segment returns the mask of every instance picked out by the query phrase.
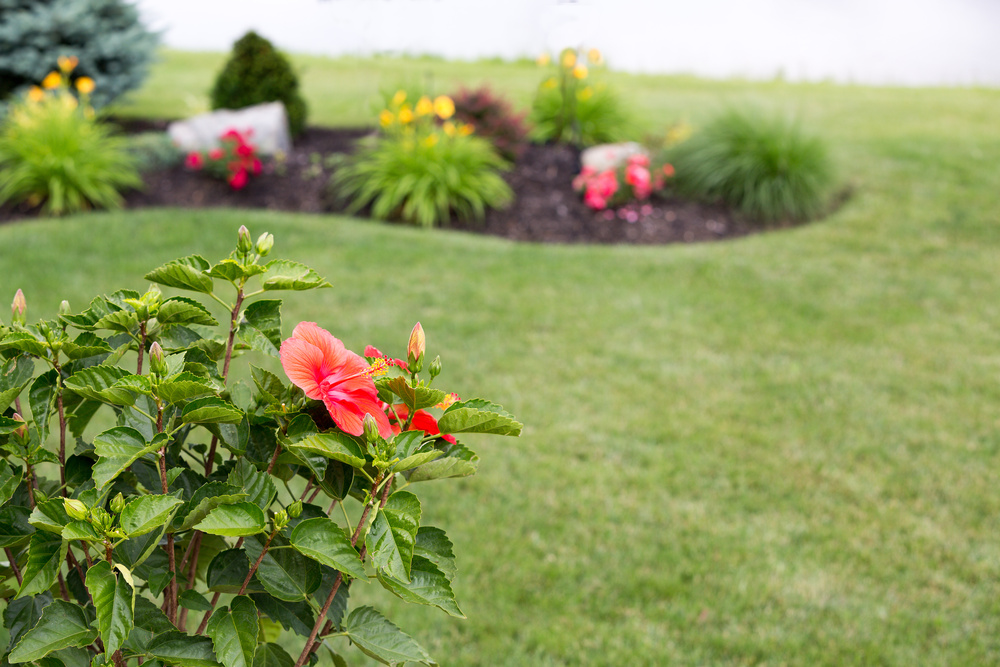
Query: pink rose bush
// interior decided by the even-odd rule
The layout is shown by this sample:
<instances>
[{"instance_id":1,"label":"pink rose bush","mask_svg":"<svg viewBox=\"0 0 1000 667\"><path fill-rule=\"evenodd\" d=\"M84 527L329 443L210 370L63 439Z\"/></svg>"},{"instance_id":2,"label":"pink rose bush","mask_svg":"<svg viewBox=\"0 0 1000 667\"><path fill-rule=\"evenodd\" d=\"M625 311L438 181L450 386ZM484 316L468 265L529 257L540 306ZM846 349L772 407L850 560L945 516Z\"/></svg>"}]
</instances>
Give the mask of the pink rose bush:
<instances>
[{"instance_id":1,"label":"pink rose bush","mask_svg":"<svg viewBox=\"0 0 1000 667\"><path fill-rule=\"evenodd\" d=\"M246 186L251 175L256 176L262 172L262 163L257 154L256 146L250 142L251 130L242 133L235 129L229 129L220 138L220 146L206 151L191 151L185 159L185 165L190 169L198 171L203 170L219 178L225 179L234 190L240 190Z\"/></svg>"},{"instance_id":2,"label":"pink rose bush","mask_svg":"<svg viewBox=\"0 0 1000 667\"><path fill-rule=\"evenodd\" d=\"M594 210L601 211L610 207L648 199L656 191L664 189L668 180L674 176L674 167L667 163L654 168L649 157L642 154L637 154L628 158L626 164L619 168L599 171L589 166L585 167L573 182L573 189L582 192L585 204Z\"/></svg>"}]
</instances>

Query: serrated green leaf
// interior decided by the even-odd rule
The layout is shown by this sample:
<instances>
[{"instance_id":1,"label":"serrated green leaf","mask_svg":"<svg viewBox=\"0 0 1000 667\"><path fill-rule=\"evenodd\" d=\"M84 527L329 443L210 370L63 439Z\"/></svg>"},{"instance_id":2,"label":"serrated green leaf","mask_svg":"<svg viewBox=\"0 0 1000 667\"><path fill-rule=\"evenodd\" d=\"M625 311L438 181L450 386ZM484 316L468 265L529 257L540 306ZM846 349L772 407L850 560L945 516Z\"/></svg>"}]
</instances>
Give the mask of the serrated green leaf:
<instances>
[{"instance_id":1,"label":"serrated green leaf","mask_svg":"<svg viewBox=\"0 0 1000 667\"><path fill-rule=\"evenodd\" d=\"M29 405L36 430L39 435L39 440L44 441L49 433L48 424L56 398L56 386L57 372L53 369L37 377L30 387L29 392Z\"/></svg>"},{"instance_id":2,"label":"serrated green leaf","mask_svg":"<svg viewBox=\"0 0 1000 667\"><path fill-rule=\"evenodd\" d=\"M277 376L266 370L250 365L253 380L261 396L268 404L275 405L280 403L280 397L285 393L285 386Z\"/></svg>"},{"instance_id":3,"label":"serrated green leaf","mask_svg":"<svg viewBox=\"0 0 1000 667\"><path fill-rule=\"evenodd\" d=\"M4 460L0 460L0 505L5 504L13 495L22 479L23 472L20 466L13 468Z\"/></svg>"},{"instance_id":4,"label":"serrated green leaf","mask_svg":"<svg viewBox=\"0 0 1000 667\"><path fill-rule=\"evenodd\" d=\"M290 542L296 550L311 559L356 578L365 579L366 572L357 552L342 528L328 518L314 518L299 523L291 533Z\"/></svg>"},{"instance_id":5,"label":"serrated green leaf","mask_svg":"<svg viewBox=\"0 0 1000 667\"><path fill-rule=\"evenodd\" d=\"M63 529L71 520L65 511L65 507L62 498L55 498L49 500L38 502L29 519L29 523L35 527L42 530L57 534L61 534Z\"/></svg>"},{"instance_id":6,"label":"serrated green leaf","mask_svg":"<svg viewBox=\"0 0 1000 667\"><path fill-rule=\"evenodd\" d=\"M34 363L29 357L19 356L14 358L6 360L0 368L0 414L10 405L32 381L34 368Z\"/></svg>"},{"instance_id":7,"label":"serrated green leaf","mask_svg":"<svg viewBox=\"0 0 1000 667\"><path fill-rule=\"evenodd\" d=\"M131 538L147 533L166 524L170 521L175 510L184 501L172 495L146 495L134 499L128 502L121 512L120 517L120 528Z\"/></svg>"},{"instance_id":8,"label":"serrated green leaf","mask_svg":"<svg viewBox=\"0 0 1000 667\"><path fill-rule=\"evenodd\" d=\"M229 403L213 396L193 400L185 406L180 417L184 423L200 423L204 424L227 423L237 423L243 419L244 413Z\"/></svg>"},{"instance_id":9,"label":"serrated green leaf","mask_svg":"<svg viewBox=\"0 0 1000 667\"><path fill-rule=\"evenodd\" d=\"M37 531L29 522L31 510L23 506L10 504L0 508L0 548L16 546L25 543Z\"/></svg>"},{"instance_id":10,"label":"serrated green leaf","mask_svg":"<svg viewBox=\"0 0 1000 667\"><path fill-rule=\"evenodd\" d=\"M206 633L213 641L216 656L225 667L252 667L257 644L258 626L257 609L252 600L246 595L238 595L232 601L229 607L222 607L213 613L206 627Z\"/></svg>"},{"instance_id":11,"label":"serrated green leaf","mask_svg":"<svg viewBox=\"0 0 1000 667\"><path fill-rule=\"evenodd\" d=\"M352 611L345 621L344 630L352 642L366 654L382 663L389 665L410 661L423 663L427 665L436 665L423 647L393 624L374 608L363 606Z\"/></svg>"},{"instance_id":12,"label":"serrated green leaf","mask_svg":"<svg viewBox=\"0 0 1000 667\"><path fill-rule=\"evenodd\" d=\"M128 374L117 381L109 388L99 393L104 401L117 405L126 406L134 405L139 395L151 396L152 392L152 386L151 377L133 374Z\"/></svg>"},{"instance_id":13,"label":"serrated green leaf","mask_svg":"<svg viewBox=\"0 0 1000 667\"><path fill-rule=\"evenodd\" d=\"M438 426L441 432L446 434L463 433L486 433L515 436L520 435L523 425L517 421L500 406L481 399L473 399L456 403L447 409L438 421Z\"/></svg>"},{"instance_id":14,"label":"serrated green leaf","mask_svg":"<svg viewBox=\"0 0 1000 667\"><path fill-rule=\"evenodd\" d=\"M159 438L148 444L141 433L133 428L125 426L119 426L103 432L94 438L95 453L99 456L98 462L93 466L93 479L97 488L102 488L142 456L156 451L163 446L164 440Z\"/></svg>"},{"instance_id":15,"label":"serrated green leaf","mask_svg":"<svg viewBox=\"0 0 1000 667\"><path fill-rule=\"evenodd\" d=\"M407 473L407 478L411 483L439 479L463 477L475 474L478 469L479 457L471 450L459 443L442 448L444 456L419 466Z\"/></svg>"},{"instance_id":16,"label":"serrated green leaf","mask_svg":"<svg viewBox=\"0 0 1000 667\"><path fill-rule=\"evenodd\" d=\"M270 550L265 554L255 575L267 592L273 596L288 601L296 601L303 600L320 586L322 578L320 567L314 562L288 547L288 541L279 535L272 540L271 547L283 547ZM252 561L256 561L261 553L265 539L261 534L247 539L244 544L247 556Z\"/></svg>"},{"instance_id":17,"label":"serrated green leaf","mask_svg":"<svg viewBox=\"0 0 1000 667\"><path fill-rule=\"evenodd\" d=\"M393 442L395 446L395 455L399 460L391 467L391 472L404 472L440 457L443 453L440 449L435 449L431 443L426 443L422 440L426 434L422 431L407 431L397 435Z\"/></svg>"},{"instance_id":18,"label":"serrated green leaf","mask_svg":"<svg viewBox=\"0 0 1000 667\"><path fill-rule=\"evenodd\" d=\"M385 569L387 573L403 581L409 581L409 570L421 513L420 500L413 494L406 491L397 491L389 497L384 507L378 511L374 521L365 538L369 557L376 570Z\"/></svg>"},{"instance_id":19,"label":"serrated green leaf","mask_svg":"<svg viewBox=\"0 0 1000 667\"><path fill-rule=\"evenodd\" d=\"M157 551L158 544L163 532L154 530L141 536L123 541L114 549L114 559L116 563L121 563L133 571L137 571L152 554Z\"/></svg>"},{"instance_id":20,"label":"serrated green leaf","mask_svg":"<svg viewBox=\"0 0 1000 667\"><path fill-rule=\"evenodd\" d=\"M294 661L290 655L278 644L268 642L258 646L254 655L252 667L294 667Z\"/></svg>"},{"instance_id":21,"label":"serrated green leaf","mask_svg":"<svg viewBox=\"0 0 1000 667\"><path fill-rule=\"evenodd\" d=\"M178 511L176 520L182 520L181 525L177 527L178 531L188 530L207 516L209 512L219 506L247 501L247 494L237 487L218 481L212 481L197 489L190 500Z\"/></svg>"},{"instance_id":22,"label":"serrated green leaf","mask_svg":"<svg viewBox=\"0 0 1000 667\"><path fill-rule=\"evenodd\" d=\"M225 593L238 593L248 574L250 566L246 552L242 549L227 549L220 552L210 562L206 575L206 579L209 591ZM261 592L264 591L255 578L252 578L245 592Z\"/></svg>"},{"instance_id":23,"label":"serrated green leaf","mask_svg":"<svg viewBox=\"0 0 1000 667\"><path fill-rule=\"evenodd\" d=\"M365 462L364 450L356 438L346 434L332 431L331 432L315 434L298 441L285 445L288 449L316 454L345 463L354 467L362 467Z\"/></svg>"},{"instance_id":24,"label":"serrated green leaf","mask_svg":"<svg viewBox=\"0 0 1000 667\"><path fill-rule=\"evenodd\" d=\"M281 300L259 300L249 305L244 312L244 318L240 325L238 332L239 339L253 349L277 357L281 342L281 319L280 314Z\"/></svg>"},{"instance_id":25,"label":"serrated green leaf","mask_svg":"<svg viewBox=\"0 0 1000 667\"><path fill-rule=\"evenodd\" d=\"M182 591L179 595L178 599L180 606L195 611L211 611L213 608L209 600L199 593L191 589Z\"/></svg>"},{"instance_id":26,"label":"serrated green leaf","mask_svg":"<svg viewBox=\"0 0 1000 667\"><path fill-rule=\"evenodd\" d=\"M267 525L264 513L257 505L247 502L242 502L229 505L223 505L215 508L200 522L194 526L195 529L210 534L235 537L254 535L263 531Z\"/></svg>"},{"instance_id":27,"label":"serrated green leaf","mask_svg":"<svg viewBox=\"0 0 1000 667\"><path fill-rule=\"evenodd\" d=\"M109 313L98 320L94 325L94 329L103 329L125 333L129 333L136 329L139 323L137 314L133 311L129 310L117 310Z\"/></svg>"},{"instance_id":28,"label":"serrated green leaf","mask_svg":"<svg viewBox=\"0 0 1000 667\"><path fill-rule=\"evenodd\" d=\"M212 293L214 285L212 278L205 273L209 268L209 263L203 258L197 255L192 255L187 257L176 259L146 274L144 279L166 286L187 290L205 293Z\"/></svg>"},{"instance_id":29,"label":"serrated green leaf","mask_svg":"<svg viewBox=\"0 0 1000 667\"><path fill-rule=\"evenodd\" d=\"M119 380L130 374L125 370L115 366L100 365L84 368L65 380L64 385L66 389L86 398L97 401L107 402L101 393L113 387Z\"/></svg>"},{"instance_id":30,"label":"serrated green leaf","mask_svg":"<svg viewBox=\"0 0 1000 667\"><path fill-rule=\"evenodd\" d=\"M124 576L113 571L111 565L104 560L87 569L86 585L95 606L98 630L108 653L114 653L124 644L133 626L134 620L134 590Z\"/></svg>"},{"instance_id":31,"label":"serrated green leaf","mask_svg":"<svg viewBox=\"0 0 1000 667\"><path fill-rule=\"evenodd\" d=\"M61 535L54 535L48 532L38 531L31 536L28 549L28 557L22 574L23 580L16 597L42 593L49 589L55 582L68 548L68 543L62 539Z\"/></svg>"},{"instance_id":32,"label":"serrated green leaf","mask_svg":"<svg viewBox=\"0 0 1000 667\"><path fill-rule=\"evenodd\" d=\"M385 588L406 602L434 606L455 617L465 618L456 601L449 578L432 562L420 556L414 556L411 565L409 582L404 582L388 575L381 571L377 572L378 579Z\"/></svg>"},{"instance_id":33,"label":"serrated green leaf","mask_svg":"<svg viewBox=\"0 0 1000 667\"><path fill-rule=\"evenodd\" d=\"M183 372L171 378L167 381L161 382L155 388L156 395L163 401L169 404L215 394L217 389L214 384L208 380L187 372Z\"/></svg>"},{"instance_id":34,"label":"serrated green leaf","mask_svg":"<svg viewBox=\"0 0 1000 667\"><path fill-rule=\"evenodd\" d=\"M386 379L379 380L378 384L388 389L405 403L411 412L420 409L437 405L446 399L448 394L443 391L424 386L412 387L405 377L398 376Z\"/></svg>"},{"instance_id":35,"label":"serrated green leaf","mask_svg":"<svg viewBox=\"0 0 1000 667\"><path fill-rule=\"evenodd\" d=\"M294 602L279 599L267 593L253 593L251 597L259 610L273 621L280 623L284 628L303 636L308 636L315 622L315 618L309 605L305 602Z\"/></svg>"},{"instance_id":36,"label":"serrated green leaf","mask_svg":"<svg viewBox=\"0 0 1000 667\"><path fill-rule=\"evenodd\" d=\"M248 275L240 263L235 260L227 258L212 266L208 273L211 276L219 278L233 282L237 282Z\"/></svg>"},{"instance_id":37,"label":"serrated green leaf","mask_svg":"<svg viewBox=\"0 0 1000 667\"><path fill-rule=\"evenodd\" d=\"M95 542L102 541L102 537L98 535L92 525L86 521L72 521L65 526L61 532L62 538L67 541L80 540L91 542Z\"/></svg>"},{"instance_id":38,"label":"serrated green leaf","mask_svg":"<svg viewBox=\"0 0 1000 667\"><path fill-rule=\"evenodd\" d=\"M115 304L111 304L102 297L95 297L91 302L87 310L78 314L60 315L60 320L82 330L93 330L96 323L104 316L115 310L119 310L121 307Z\"/></svg>"},{"instance_id":39,"label":"serrated green leaf","mask_svg":"<svg viewBox=\"0 0 1000 667\"><path fill-rule=\"evenodd\" d=\"M26 596L9 600L7 606L3 612L3 624L10 634L9 647L16 646L25 633L36 625L41 616L43 609L51 603L53 599L50 593L46 592L36 596Z\"/></svg>"},{"instance_id":40,"label":"serrated green leaf","mask_svg":"<svg viewBox=\"0 0 1000 667\"><path fill-rule=\"evenodd\" d=\"M452 543L443 530L428 526L421 526L418 531L414 549L414 556L420 556L434 563L451 580L457 571Z\"/></svg>"},{"instance_id":41,"label":"serrated green leaf","mask_svg":"<svg viewBox=\"0 0 1000 667\"><path fill-rule=\"evenodd\" d=\"M218 322L204 306L196 300L185 297L176 296L167 299L162 302L156 316L157 321L162 325L175 325L179 324L190 325L217 326Z\"/></svg>"},{"instance_id":42,"label":"serrated green leaf","mask_svg":"<svg viewBox=\"0 0 1000 667\"><path fill-rule=\"evenodd\" d=\"M87 646L97 638L97 631L90 627L90 620L82 607L62 600L56 600L44 608L37 624L23 636L8 658L12 664L39 660L54 651L70 647Z\"/></svg>"},{"instance_id":43,"label":"serrated green leaf","mask_svg":"<svg viewBox=\"0 0 1000 667\"><path fill-rule=\"evenodd\" d=\"M0 340L0 352L6 352L11 350L15 350L39 357L47 357L49 348L46 344L39 340L33 335L25 331L12 331Z\"/></svg>"},{"instance_id":44,"label":"serrated green leaf","mask_svg":"<svg viewBox=\"0 0 1000 667\"><path fill-rule=\"evenodd\" d=\"M305 290L332 287L332 285L307 266L297 262L286 260L273 260L266 265L266 270L261 279L263 289L268 291L273 290Z\"/></svg>"},{"instance_id":45,"label":"serrated green leaf","mask_svg":"<svg viewBox=\"0 0 1000 667\"><path fill-rule=\"evenodd\" d=\"M262 509L268 508L276 494L277 490L270 475L257 469L254 465L241 458L228 476L227 483L244 491L247 495L247 501L255 504Z\"/></svg>"},{"instance_id":46,"label":"serrated green leaf","mask_svg":"<svg viewBox=\"0 0 1000 667\"><path fill-rule=\"evenodd\" d=\"M112 352L112 348L104 340L89 332L84 332L71 342L64 342L62 348L62 352L71 360L83 359L103 355L107 355Z\"/></svg>"},{"instance_id":47,"label":"serrated green leaf","mask_svg":"<svg viewBox=\"0 0 1000 667\"><path fill-rule=\"evenodd\" d=\"M191 636L179 631L162 632L154 636L147 646L144 655L149 658L162 661L166 665L175 665L179 667L218 667L212 640L205 636Z\"/></svg>"}]
</instances>

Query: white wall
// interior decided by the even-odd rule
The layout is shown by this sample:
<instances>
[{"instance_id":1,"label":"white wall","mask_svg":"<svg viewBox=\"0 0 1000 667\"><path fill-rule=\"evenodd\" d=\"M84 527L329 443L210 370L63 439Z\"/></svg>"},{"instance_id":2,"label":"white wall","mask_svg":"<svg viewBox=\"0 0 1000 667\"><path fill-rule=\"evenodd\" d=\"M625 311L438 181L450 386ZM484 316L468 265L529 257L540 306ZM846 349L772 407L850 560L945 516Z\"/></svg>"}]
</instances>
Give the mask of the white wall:
<instances>
[{"instance_id":1,"label":"white wall","mask_svg":"<svg viewBox=\"0 0 1000 667\"><path fill-rule=\"evenodd\" d=\"M600 47L613 68L639 72L691 73L711 77L771 78L779 73L789 79L912 85L1000 85L1000 0L557 0L140 0L136 2L150 26L164 30L167 45L181 49L225 51L246 31L253 28L287 51L333 55L390 52L439 55L450 58L530 57L571 44Z\"/></svg>"}]
</instances>

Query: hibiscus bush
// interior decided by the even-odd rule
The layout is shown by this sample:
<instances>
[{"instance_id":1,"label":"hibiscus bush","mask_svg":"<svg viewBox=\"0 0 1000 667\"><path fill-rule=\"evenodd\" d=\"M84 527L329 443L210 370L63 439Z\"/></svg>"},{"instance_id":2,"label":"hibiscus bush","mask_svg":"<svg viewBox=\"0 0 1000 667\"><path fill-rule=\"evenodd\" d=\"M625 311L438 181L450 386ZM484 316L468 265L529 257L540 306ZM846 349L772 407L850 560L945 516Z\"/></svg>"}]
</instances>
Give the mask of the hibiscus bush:
<instances>
[{"instance_id":1,"label":"hibiscus bush","mask_svg":"<svg viewBox=\"0 0 1000 667\"><path fill-rule=\"evenodd\" d=\"M205 151L190 151L184 161L188 168L194 170L203 170L213 176L227 181L234 190L239 190L246 186L251 175L256 176L262 172L262 163L257 153L256 146L249 141L253 130L248 130L242 133L235 129L229 129L219 138L219 146Z\"/></svg>"},{"instance_id":2,"label":"hibiscus bush","mask_svg":"<svg viewBox=\"0 0 1000 667\"><path fill-rule=\"evenodd\" d=\"M427 651L373 607L351 601L354 586L377 586L407 602L435 607L451 616L464 617L451 587L457 569L452 544L442 529L424 524L416 483L474 475L479 458L457 439L467 432L518 435L522 426L498 405L481 399L460 399L435 385L443 363L429 360L422 326L399 338L403 358L392 358L369 346L361 357L316 323L302 322L282 341L281 302L274 293L329 288L330 284L307 266L284 259L265 261L275 241L269 233L256 240L241 226L235 251L214 264L195 254L166 263L145 275L153 285L144 293L126 289L98 297L79 313L63 302L57 319L28 323L26 298L19 289L12 304L12 323L0 326L0 541L7 558L1 569L7 664L35 663L47 667L169 665L181 667L290 667L316 663L321 651L338 666L352 646L384 664L434 663ZM230 381L236 364L277 356L288 380L251 363L244 382ZM204 300L226 308L221 324Z\"/></svg>"}]
</instances>

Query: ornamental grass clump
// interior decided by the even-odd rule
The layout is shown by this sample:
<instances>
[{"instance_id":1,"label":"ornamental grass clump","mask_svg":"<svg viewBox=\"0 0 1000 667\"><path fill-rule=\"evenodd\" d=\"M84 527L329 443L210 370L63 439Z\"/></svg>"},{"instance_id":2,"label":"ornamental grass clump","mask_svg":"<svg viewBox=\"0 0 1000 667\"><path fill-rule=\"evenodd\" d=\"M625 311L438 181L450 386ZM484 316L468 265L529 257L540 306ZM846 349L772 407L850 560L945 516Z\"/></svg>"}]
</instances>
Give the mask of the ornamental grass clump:
<instances>
[{"instance_id":1,"label":"ornamental grass clump","mask_svg":"<svg viewBox=\"0 0 1000 667\"><path fill-rule=\"evenodd\" d=\"M598 49L591 49L585 54L569 48L563 50L555 63L551 63L547 54L540 57L537 63L543 67L553 66L556 71L542 81L536 92L529 118L533 126L530 137L537 142L563 142L583 146L626 140L631 123L617 94L596 76L605 63Z\"/></svg>"},{"instance_id":2,"label":"ornamental grass clump","mask_svg":"<svg viewBox=\"0 0 1000 667\"><path fill-rule=\"evenodd\" d=\"M88 101L97 84L88 76L72 77L78 60L71 57L59 58L59 70L50 72L39 86L32 87L22 99L12 104L0 127L0 202L23 203L31 207L41 205L44 213L58 215L92 208L118 208L122 205L121 189L141 186L135 160L125 139L114 135L109 127L98 120Z\"/></svg>"},{"instance_id":3,"label":"ornamental grass clump","mask_svg":"<svg viewBox=\"0 0 1000 667\"><path fill-rule=\"evenodd\" d=\"M233 253L214 264L195 254L166 263L145 275L153 285L144 293L126 289L96 298L80 313L63 301L56 319L29 323L27 299L19 289L12 304L12 321L0 328L0 541L8 564L0 571L9 664L210 667L299 667L323 657L340 666L351 645L380 662L435 664L424 648L373 607L351 600L354 586L377 586L407 602L435 607L452 617L464 617L451 586L457 570L452 545L442 529L425 524L416 483L474 475L479 458L457 439L466 433L520 434L521 425L494 402L460 398L435 385L443 367L439 356L428 362L427 339L419 323L399 342L404 358L392 358L370 346L359 356L318 323L299 322L283 341L279 291L305 291L331 287L317 272L292 260L267 260L275 239L265 232L255 242L242 226ZM288 379L249 363L251 352L276 358ZM221 324L202 300L225 306ZM247 382L231 380L236 366L245 364ZM187 295L165 296L159 287Z\"/></svg>"},{"instance_id":4,"label":"ornamental grass clump","mask_svg":"<svg viewBox=\"0 0 1000 667\"><path fill-rule=\"evenodd\" d=\"M680 194L709 201L720 200L758 223L805 220L819 216L828 204L833 172L826 145L823 141L804 132L796 121L780 115L767 115L759 111L732 108L720 115L691 137L668 151L667 155L677 171L674 185Z\"/></svg>"},{"instance_id":5,"label":"ornamental grass clump","mask_svg":"<svg viewBox=\"0 0 1000 667\"><path fill-rule=\"evenodd\" d=\"M432 99L425 96L410 102L405 91L400 90L378 116L380 131L378 135L361 140L355 153L338 159L331 186L339 199L347 204L347 212L356 212L369 205L372 217L384 220L398 220L429 227L447 222L453 215L463 219L482 219L488 208L498 208L508 205L514 194L499 173L509 167L486 139L474 135L473 125L452 121L456 108L450 97L442 96Z\"/></svg>"}]
</instances>

